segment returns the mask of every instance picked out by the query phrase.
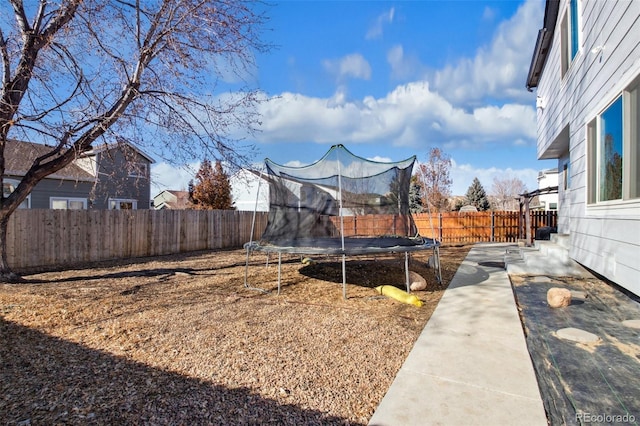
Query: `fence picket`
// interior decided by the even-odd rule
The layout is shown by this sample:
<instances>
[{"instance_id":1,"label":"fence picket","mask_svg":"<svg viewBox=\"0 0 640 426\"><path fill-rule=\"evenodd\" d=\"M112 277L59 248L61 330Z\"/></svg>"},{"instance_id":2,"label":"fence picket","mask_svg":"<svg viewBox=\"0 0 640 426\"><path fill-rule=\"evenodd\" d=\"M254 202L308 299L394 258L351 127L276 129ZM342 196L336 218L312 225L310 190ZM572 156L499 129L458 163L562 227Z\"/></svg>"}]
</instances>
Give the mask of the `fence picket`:
<instances>
[{"instance_id":1,"label":"fence picket","mask_svg":"<svg viewBox=\"0 0 640 426\"><path fill-rule=\"evenodd\" d=\"M220 211L136 210L132 211L102 210L66 211L30 209L16 211L10 218L7 235L7 256L9 264L17 271L40 267L62 267L110 259L163 255L205 249L237 248L251 239L259 240L268 220L267 212L256 213L253 239L251 233L254 212L234 211ZM518 240L520 219L519 212L473 212L460 214L452 212L428 214L424 213L412 215L417 228L421 236L439 238L443 244L486 242L514 242ZM407 227L398 217L366 215L345 219L345 235L382 234L392 233L394 227ZM531 212L532 235L542 226L557 226L557 212ZM330 224L338 218L321 218L322 223Z\"/></svg>"}]
</instances>

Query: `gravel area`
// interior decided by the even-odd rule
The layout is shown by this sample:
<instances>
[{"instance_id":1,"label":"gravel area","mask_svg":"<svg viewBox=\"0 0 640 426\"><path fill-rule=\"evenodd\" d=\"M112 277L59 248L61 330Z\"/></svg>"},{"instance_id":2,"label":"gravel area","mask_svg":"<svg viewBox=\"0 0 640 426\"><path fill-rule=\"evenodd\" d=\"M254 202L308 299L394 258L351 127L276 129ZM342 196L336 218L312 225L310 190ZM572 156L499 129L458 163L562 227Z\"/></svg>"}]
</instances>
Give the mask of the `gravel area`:
<instances>
[{"instance_id":1,"label":"gravel area","mask_svg":"<svg viewBox=\"0 0 640 426\"><path fill-rule=\"evenodd\" d=\"M430 252L413 255L410 269L428 279L428 289L414 293L426 303L420 308L380 296L373 288L384 283L404 287L403 257L360 257L347 261L347 301L342 298L341 265L336 258L315 258L316 264L304 265L299 256L283 256L281 295L277 295L277 265L258 252L250 257L249 282L270 292L264 293L244 288L245 254L242 250L207 252L97 264L73 270L43 272L26 275L27 284L0 284L0 425L97 424L270 424L289 425L366 424L387 390L470 246L441 247L443 284L436 282L433 271L425 266Z\"/></svg>"}]
</instances>

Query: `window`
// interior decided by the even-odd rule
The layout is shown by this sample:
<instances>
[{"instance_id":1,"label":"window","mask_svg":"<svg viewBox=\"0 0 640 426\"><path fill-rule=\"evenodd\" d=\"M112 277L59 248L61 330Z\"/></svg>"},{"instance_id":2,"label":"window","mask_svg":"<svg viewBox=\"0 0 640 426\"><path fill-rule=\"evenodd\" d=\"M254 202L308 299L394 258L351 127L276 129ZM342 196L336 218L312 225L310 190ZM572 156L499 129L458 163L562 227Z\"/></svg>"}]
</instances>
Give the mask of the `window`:
<instances>
[{"instance_id":1,"label":"window","mask_svg":"<svg viewBox=\"0 0 640 426\"><path fill-rule=\"evenodd\" d=\"M598 178L599 184L599 201L606 201L620 199L622 198L622 161L623 157L622 144L623 135L622 130L622 97L620 96L601 114L600 119L598 150L600 158L598 165L599 167L599 174Z\"/></svg>"},{"instance_id":2,"label":"window","mask_svg":"<svg viewBox=\"0 0 640 426\"><path fill-rule=\"evenodd\" d=\"M109 209L122 210L130 210L137 209L137 200L123 199L109 199Z\"/></svg>"},{"instance_id":3,"label":"window","mask_svg":"<svg viewBox=\"0 0 640 426\"><path fill-rule=\"evenodd\" d=\"M570 0L570 6L569 11L571 19L570 35L571 45L571 59L573 60L577 54L579 49L579 45L578 28L579 28L578 21L578 0Z\"/></svg>"},{"instance_id":4,"label":"window","mask_svg":"<svg viewBox=\"0 0 640 426\"><path fill-rule=\"evenodd\" d=\"M3 179L3 191L4 197L8 197L15 189L19 183L18 181L11 179ZM31 195L29 194L25 200L19 205L18 209L26 209L30 208L30 203Z\"/></svg>"},{"instance_id":5,"label":"window","mask_svg":"<svg viewBox=\"0 0 640 426\"><path fill-rule=\"evenodd\" d=\"M640 198L640 171L638 166L640 140L638 130L638 124L640 120L640 77L637 77L626 89L597 116L587 124L588 160L588 173L587 177L588 203L592 204Z\"/></svg>"},{"instance_id":6,"label":"window","mask_svg":"<svg viewBox=\"0 0 640 426\"><path fill-rule=\"evenodd\" d=\"M128 176L131 177L146 178L147 176L147 164L145 163L128 163L127 167L128 169Z\"/></svg>"},{"instance_id":7,"label":"window","mask_svg":"<svg viewBox=\"0 0 640 426\"><path fill-rule=\"evenodd\" d=\"M87 208L87 200L84 198L54 197L50 197L50 208L54 209L82 210Z\"/></svg>"},{"instance_id":8,"label":"window","mask_svg":"<svg viewBox=\"0 0 640 426\"><path fill-rule=\"evenodd\" d=\"M578 12L579 14L578 0L570 0L568 8L562 19L560 28L561 30L561 75L564 77L570 66L573 60L576 56L579 50L579 31Z\"/></svg>"}]
</instances>

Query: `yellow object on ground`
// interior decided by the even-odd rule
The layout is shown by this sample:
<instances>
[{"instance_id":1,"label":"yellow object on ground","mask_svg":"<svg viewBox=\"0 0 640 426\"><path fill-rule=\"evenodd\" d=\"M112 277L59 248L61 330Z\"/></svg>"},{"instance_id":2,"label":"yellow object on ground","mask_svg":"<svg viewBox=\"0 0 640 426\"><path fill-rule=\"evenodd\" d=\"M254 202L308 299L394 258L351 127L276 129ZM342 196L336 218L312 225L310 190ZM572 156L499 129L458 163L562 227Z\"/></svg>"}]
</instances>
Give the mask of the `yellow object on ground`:
<instances>
[{"instance_id":1,"label":"yellow object on ground","mask_svg":"<svg viewBox=\"0 0 640 426\"><path fill-rule=\"evenodd\" d=\"M396 287L389 285L383 285L375 288L376 291L385 296L393 298L401 302L413 305L419 307L423 306L423 302L414 295L400 289Z\"/></svg>"},{"instance_id":2,"label":"yellow object on ground","mask_svg":"<svg viewBox=\"0 0 640 426\"><path fill-rule=\"evenodd\" d=\"M315 264L315 262L312 258L306 257L302 259L302 263L310 265Z\"/></svg>"}]
</instances>

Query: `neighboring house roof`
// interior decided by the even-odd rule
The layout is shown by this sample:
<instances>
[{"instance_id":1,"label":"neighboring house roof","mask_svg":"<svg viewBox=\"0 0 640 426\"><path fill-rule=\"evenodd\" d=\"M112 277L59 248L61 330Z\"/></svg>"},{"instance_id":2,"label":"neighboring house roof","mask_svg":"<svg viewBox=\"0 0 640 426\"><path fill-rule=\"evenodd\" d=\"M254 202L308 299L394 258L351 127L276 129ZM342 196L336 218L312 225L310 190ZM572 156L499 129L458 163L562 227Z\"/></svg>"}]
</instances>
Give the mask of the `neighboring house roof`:
<instances>
[{"instance_id":1,"label":"neighboring house roof","mask_svg":"<svg viewBox=\"0 0 640 426\"><path fill-rule=\"evenodd\" d=\"M24 176L31 166L36 158L51 152L54 147L29 142L19 141L9 139L6 141L4 153L5 159L5 176ZM96 177L73 162L64 168L52 174L47 176L47 178L56 178L68 180L94 181Z\"/></svg>"},{"instance_id":2,"label":"neighboring house roof","mask_svg":"<svg viewBox=\"0 0 640 426\"><path fill-rule=\"evenodd\" d=\"M187 191L165 190L160 193L154 197L154 208L157 209L177 209L175 210L186 209L190 205L189 198L189 192ZM158 201L156 205L156 200Z\"/></svg>"},{"instance_id":3,"label":"neighboring house roof","mask_svg":"<svg viewBox=\"0 0 640 426\"><path fill-rule=\"evenodd\" d=\"M526 83L526 86L529 91L538 85L540 77L544 68L552 42L559 10L559 0L546 0L545 11L543 26L539 31Z\"/></svg>"},{"instance_id":4,"label":"neighboring house roof","mask_svg":"<svg viewBox=\"0 0 640 426\"><path fill-rule=\"evenodd\" d=\"M133 145L125 141L121 141L116 143L107 143L99 145L95 147L90 151L85 154L88 156L95 155L95 154L113 149L117 149L121 145L125 145L143 157L151 163L156 163L150 156L139 149Z\"/></svg>"}]
</instances>

